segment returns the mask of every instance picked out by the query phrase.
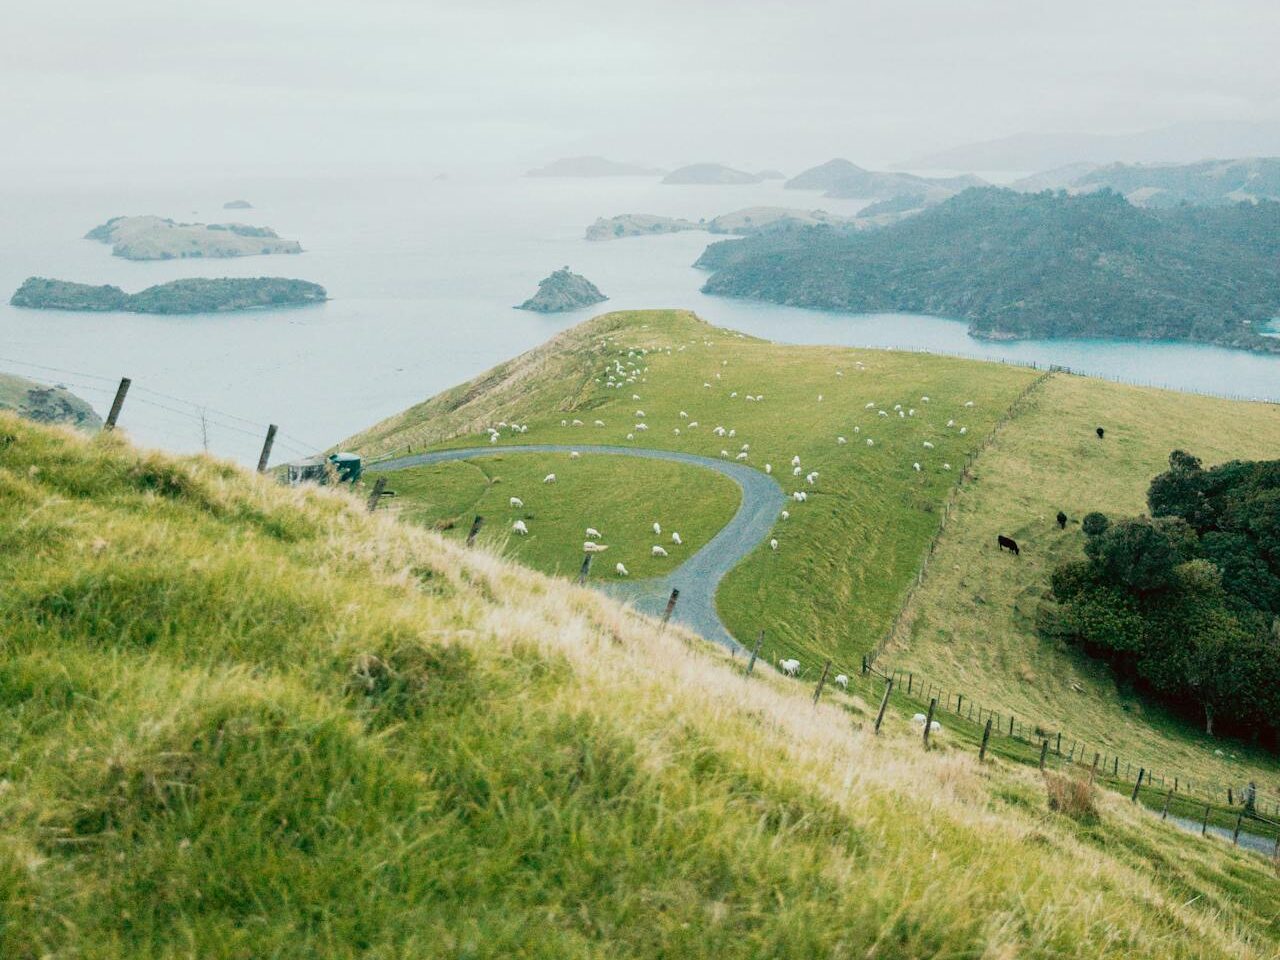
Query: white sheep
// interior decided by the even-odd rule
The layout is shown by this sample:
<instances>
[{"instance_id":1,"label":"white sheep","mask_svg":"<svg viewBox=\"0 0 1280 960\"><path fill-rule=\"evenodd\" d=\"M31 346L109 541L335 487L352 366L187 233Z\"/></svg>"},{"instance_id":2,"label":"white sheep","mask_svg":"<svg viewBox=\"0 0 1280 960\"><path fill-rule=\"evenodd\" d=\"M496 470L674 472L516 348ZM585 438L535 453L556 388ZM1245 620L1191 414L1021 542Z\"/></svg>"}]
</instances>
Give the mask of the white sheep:
<instances>
[{"instance_id":1,"label":"white sheep","mask_svg":"<svg viewBox=\"0 0 1280 960\"><path fill-rule=\"evenodd\" d=\"M929 450L934 449L934 443L927 441L923 441L923 448Z\"/></svg>"},{"instance_id":2,"label":"white sheep","mask_svg":"<svg viewBox=\"0 0 1280 960\"><path fill-rule=\"evenodd\" d=\"M691 429L697 428L699 425L699 421L692 421L688 424L688 428Z\"/></svg>"},{"instance_id":3,"label":"white sheep","mask_svg":"<svg viewBox=\"0 0 1280 960\"><path fill-rule=\"evenodd\" d=\"M615 566L615 571L618 576L628 576L629 574L627 569L622 562L618 562Z\"/></svg>"},{"instance_id":4,"label":"white sheep","mask_svg":"<svg viewBox=\"0 0 1280 960\"><path fill-rule=\"evenodd\" d=\"M555 473L549 473L544 477L543 482L545 484L551 484L556 482L557 478Z\"/></svg>"},{"instance_id":5,"label":"white sheep","mask_svg":"<svg viewBox=\"0 0 1280 960\"><path fill-rule=\"evenodd\" d=\"M522 508L524 505L523 501L518 497L511 497L509 500L510 507L515 508Z\"/></svg>"},{"instance_id":6,"label":"white sheep","mask_svg":"<svg viewBox=\"0 0 1280 960\"><path fill-rule=\"evenodd\" d=\"M967 434L967 427L961 427L960 432L959 430L960 435L964 435Z\"/></svg>"},{"instance_id":7,"label":"white sheep","mask_svg":"<svg viewBox=\"0 0 1280 960\"><path fill-rule=\"evenodd\" d=\"M769 462L764 465L764 471L767 475L771 475L772 471L772 466Z\"/></svg>"},{"instance_id":8,"label":"white sheep","mask_svg":"<svg viewBox=\"0 0 1280 960\"><path fill-rule=\"evenodd\" d=\"M807 483L811 486L815 484L819 476L819 471L811 471L805 478Z\"/></svg>"},{"instance_id":9,"label":"white sheep","mask_svg":"<svg viewBox=\"0 0 1280 960\"><path fill-rule=\"evenodd\" d=\"M920 462L913 462L913 468L915 472L920 472L922 468Z\"/></svg>"},{"instance_id":10,"label":"white sheep","mask_svg":"<svg viewBox=\"0 0 1280 960\"><path fill-rule=\"evenodd\" d=\"M769 545L772 551L777 551L778 547L778 540L776 538L769 540Z\"/></svg>"},{"instance_id":11,"label":"white sheep","mask_svg":"<svg viewBox=\"0 0 1280 960\"><path fill-rule=\"evenodd\" d=\"M585 531L585 536L591 539L600 539L601 535L600 531L593 527L587 527Z\"/></svg>"},{"instance_id":12,"label":"white sheep","mask_svg":"<svg viewBox=\"0 0 1280 960\"><path fill-rule=\"evenodd\" d=\"M970 408L974 406L974 401L970 400L971 401L967 401L964 405L966 408Z\"/></svg>"},{"instance_id":13,"label":"white sheep","mask_svg":"<svg viewBox=\"0 0 1280 960\"><path fill-rule=\"evenodd\" d=\"M644 423L638 423L633 426L634 431L648 431L648 426Z\"/></svg>"},{"instance_id":14,"label":"white sheep","mask_svg":"<svg viewBox=\"0 0 1280 960\"><path fill-rule=\"evenodd\" d=\"M795 491L792 496L796 502L807 502L807 493L803 491Z\"/></svg>"},{"instance_id":15,"label":"white sheep","mask_svg":"<svg viewBox=\"0 0 1280 960\"><path fill-rule=\"evenodd\" d=\"M641 419L645 418L646 414L643 410L635 410L635 417Z\"/></svg>"},{"instance_id":16,"label":"white sheep","mask_svg":"<svg viewBox=\"0 0 1280 960\"><path fill-rule=\"evenodd\" d=\"M579 459L581 454L577 451L571 451L569 455L570 459Z\"/></svg>"},{"instance_id":17,"label":"white sheep","mask_svg":"<svg viewBox=\"0 0 1280 960\"><path fill-rule=\"evenodd\" d=\"M843 674L838 674L834 679L834 683L843 689L847 690L849 679L847 675Z\"/></svg>"},{"instance_id":18,"label":"white sheep","mask_svg":"<svg viewBox=\"0 0 1280 960\"><path fill-rule=\"evenodd\" d=\"M736 437L736 429L729 429L727 436L730 438Z\"/></svg>"},{"instance_id":19,"label":"white sheep","mask_svg":"<svg viewBox=\"0 0 1280 960\"><path fill-rule=\"evenodd\" d=\"M870 447L874 446L874 440L871 438L867 438L866 443L867 446Z\"/></svg>"},{"instance_id":20,"label":"white sheep","mask_svg":"<svg viewBox=\"0 0 1280 960\"><path fill-rule=\"evenodd\" d=\"M874 401L871 401L864 405L864 409L873 409L876 405Z\"/></svg>"},{"instance_id":21,"label":"white sheep","mask_svg":"<svg viewBox=\"0 0 1280 960\"><path fill-rule=\"evenodd\" d=\"M949 419L946 424L947 427L950 428L955 426L955 419Z\"/></svg>"},{"instance_id":22,"label":"white sheep","mask_svg":"<svg viewBox=\"0 0 1280 960\"><path fill-rule=\"evenodd\" d=\"M923 726L927 719L926 715L922 713L917 713L913 715L912 722L919 725Z\"/></svg>"},{"instance_id":23,"label":"white sheep","mask_svg":"<svg viewBox=\"0 0 1280 960\"><path fill-rule=\"evenodd\" d=\"M655 535L659 535L662 533L660 523L655 521L652 525L652 528Z\"/></svg>"},{"instance_id":24,"label":"white sheep","mask_svg":"<svg viewBox=\"0 0 1280 960\"><path fill-rule=\"evenodd\" d=\"M634 434L632 433L628 433L625 439L629 441L634 440Z\"/></svg>"},{"instance_id":25,"label":"white sheep","mask_svg":"<svg viewBox=\"0 0 1280 960\"><path fill-rule=\"evenodd\" d=\"M718 426L713 429L713 433L717 436L725 436L726 430L722 426Z\"/></svg>"},{"instance_id":26,"label":"white sheep","mask_svg":"<svg viewBox=\"0 0 1280 960\"><path fill-rule=\"evenodd\" d=\"M512 530L519 535L525 535L529 533L527 526L523 520L516 520L512 526Z\"/></svg>"},{"instance_id":27,"label":"white sheep","mask_svg":"<svg viewBox=\"0 0 1280 960\"><path fill-rule=\"evenodd\" d=\"M791 464L794 468L800 466L801 462L799 455L794 455L791 460Z\"/></svg>"},{"instance_id":28,"label":"white sheep","mask_svg":"<svg viewBox=\"0 0 1280 960\"><path fill-rule=\"evenodd\" d=\"M797 659L781 659L778 661L780 669L785 675L795 677L799 671L800 663Z\"/></svg>"},{"instance_id":29,"label":"white sheep","mask_svg":"<svg viewBox=\"0 0 1280 960\"><path fill-rule=\"evenodd\" d=\"M677 427L673 429L673 434L678 437L681 433L681 429Z\"/></svg>"},{"instance_id":30,"label":"white sheep","mask_svg":"<svg viewBox=\"0 0 1280 960\"><path fill-rule=\"evenodd\" d=\"M605 421L597 419L593 422L595 427L605 427Z\"/></svg>"},{"instance_id":31,"label":"white sheep","mask_svg":"<svg viewBox=\"0 0 1280 960\"><path fill-rule=\"evenodd\" d=\"M803 472L802 467L797 466L793 468L793 476L800 476Z\"/></svg>"},{"instance_id":32,"label":"white sheep","mask_svg":"<svg viewBox=\"0 0 1280 960\"><path fill-rule=\"evenodd\" d=\"M789 519L790 515L789 510L782 510L780 516L784 520Z\"/></svg>"},{"instance_id":33,"label":"white sheep","mask_svg":"<svg viewBox=\"0 0 1280 960\"><path fill-rule=\"evenodd\" d=\"M844 445L847 443L847 439L843 436L837 436L836 440L838 445Z\"/></svg>"},{"instance_id":34,"label":"white sheep","mask_svg":"<svg viewBox=\"0 0 1280 960\"><path fill-rule=\"evenodd\" d=\"M943 469L949 472L952 468L950 464L951 463L944 463L943 465Z\"/></svg>"},{"instance_id":35,"label":"white sheep","mask_svg":"<svg viewBox=\"0 0 1280 960\"><path fill-rule=\"evenodd\" d=\"M683 419L688 419L688 413L682 409L679 413L679 417Z\"/></svg>"},{"instance_id":36,"label":"white sheep","mask_svg":"<svg viewBox=\"0 0 1280 960\"><path fill-rule=\"evenodd\" d=\"M724 449L721 449L720 454L720 458L728 459L730 455L728 451Z\"/></svg>"},{"instance_id":37,"label":"white sheep","mask_svg":"<svg viewBox=\"0 0 1280 960\"><path fill-rule=\"evenodd\" d=\"M931 401L930 400L929 396L922 396L921 398L921 402L927 403Z\"/></svg>"},{"instance_id":38,"label":"white sheep","mask_svg":"<svg viewBox=\"0 0 1280 960\"><path fill-rule=\"evenodd\" d=\"M894 411L901 411L903 408L901 404L896 404L892 407Z\"/></svg>"},{"instance_id":39,"label":"white sheep","mask_svg":"<svg viewBox=\"0 0 1280 960\"><path fill-rule=\"evenodd\" d=\"M877 414L881 417L888 417L889 415L887 411L883 410L879 410Z\"/></svg>"},{"instance_id":40,"label":"white sheep","mask_svg":"<svg viewBox=\"0 0 1280 960\"><path fill-rule=\"evenodd\" d=\"M583 551L590 554L601 553L609 549L608 545L599 544L590 540L583 541Z\"/></svg>"},{"instance_id":41,"label":"white sheep","mask_svg":"<svg viewBox=\"0 0 1280 960\"><path fill-rule=\"evenodd\" d=\"M671 539L674 544L678 545L682 545L682 539L679 533L673 531L671 535Z\"/></svg>"},{"instance_id":42,"label":"white sheep","mask_svg":"<svg viewBox=\"0 0 1280 960\"><path fill-rule=\"evenodd\" d=\"M583 426L583 421L579 419L573 419L571 425L575 427Z\"/></svg>"},{"instance_id":43,"label":"white sheep","mask_svg":"<svg viewBox=\"0 0 1280 960\"><path fill-rule=\"evenodd\" d=\"M736 391L732 391L730 395L730 398L737 398L738 395Z\"/></svg>"},{"instance_id":44,"label":"white sheep","mask_svg":"<svg viewBox=\"0 0 1280 960\"><path fill-rule=\"evenodd\" d=\"M734 460L743 461L748 459L749 454L745 451L737 454Z\"/></svg>"},{"instance_id":45,"label":"white sheep","mask_svg":"<svg viewBox=\"0 0 1280 960\"><path fill-rule=\"evenodd\" d=\"M667 557L668 553L661 545L653 545L651 549L651 555L655 557Z\"/></svg>"},{"instance_id":46,"label":"white sheep","mask_svg":"<svg viewBox=\"0 0 1280 960\"><path fill-rule=\"evenodd\" d=\"M743 451L747 451L751 448L749 443L743 443L740 448Z\"/></svg>"}]
</instances>

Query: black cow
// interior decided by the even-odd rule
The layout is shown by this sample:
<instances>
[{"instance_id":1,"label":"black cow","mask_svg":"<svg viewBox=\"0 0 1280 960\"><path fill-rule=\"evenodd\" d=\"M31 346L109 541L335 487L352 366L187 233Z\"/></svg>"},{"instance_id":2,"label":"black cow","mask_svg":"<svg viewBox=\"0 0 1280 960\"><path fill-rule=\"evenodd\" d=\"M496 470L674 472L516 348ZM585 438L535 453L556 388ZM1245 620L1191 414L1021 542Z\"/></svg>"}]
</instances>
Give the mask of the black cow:
<instances>
[{"instance_id":1,"label":"black cow","mask_svg":"<svg viewBox=\"0 0 1280 960\"><path fill-rule=\"evenodd\" d=\"M1066 514L1060 510L1057 514L1056 520L1060 528L1064 530L1068 520L1068 518Z\"/></svg>"},{"instance_id":2,"label":"black cow","mask_svg":"<svg viewBox=\"0 0 1280 960\"><path fill-rule=\"evenodd\" d=\"M1096 427L1096 434L1099 439L1103 439L1105 434L1105 429L1102 427Z\"/></svg>"},{"instance_id":3,"label":"black cow","mask_svg":"<svg viewBox=\"0 0 1280 960\"><path fill-rule=\"evenodd\" d=\"M1016 556L1020 555L1020 550L1018 545L1015 540L1004 535L998 535L998 545L1001 550L1007 549Z\"/></svg>"}]
</instances>

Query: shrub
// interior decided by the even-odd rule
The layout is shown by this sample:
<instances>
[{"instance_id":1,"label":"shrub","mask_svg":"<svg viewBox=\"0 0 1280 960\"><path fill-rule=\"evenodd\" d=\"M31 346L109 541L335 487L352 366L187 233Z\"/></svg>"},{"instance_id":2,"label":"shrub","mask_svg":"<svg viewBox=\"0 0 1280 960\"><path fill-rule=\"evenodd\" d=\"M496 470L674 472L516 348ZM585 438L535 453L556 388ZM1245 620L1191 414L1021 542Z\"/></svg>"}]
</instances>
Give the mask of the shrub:
<instances>
[{"instance_id":1,"label":"shrub","mask_svg":"<svg viewBox=\"0 0 1280 960\"><path fill-rule=\"evenodd\" d=\"M1106 516L1099 512L1091 512L1083 518L1082 525L1083 532L1090 537L1098 536L1107 530L1110 524L1110 522Z\"/></svg>"},{"instance_id":2,"label":"shrub","mask_svg":"<svg viewBox=\"0 0 1280 960\"><path fill-rule=\"evenodd\" d=\"M1095 802L1095 789L1093 784L1088 778L1059 774L1045 770L1044 777L1049 809L1083 823L1095 822L1099 817Z\"/></svg>"}]
</instances>

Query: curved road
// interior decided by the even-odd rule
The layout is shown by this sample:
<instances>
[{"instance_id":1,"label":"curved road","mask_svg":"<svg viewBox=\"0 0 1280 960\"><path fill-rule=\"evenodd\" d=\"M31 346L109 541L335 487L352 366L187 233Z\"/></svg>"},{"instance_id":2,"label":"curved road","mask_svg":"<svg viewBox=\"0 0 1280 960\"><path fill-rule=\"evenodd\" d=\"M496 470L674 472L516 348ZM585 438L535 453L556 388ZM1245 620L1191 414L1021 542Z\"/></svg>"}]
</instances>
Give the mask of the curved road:
<instances>
[{"instance_id":1,"label":"curved road","mask_svg":"<svg viewBox=\"0 0 1280 960\"><path fill-rule=\"evenodd\" d=\"M742 491L741 505L730 521L703 548L663 578L633 581L597 581L593 584L612 596L626 600L645 613L661 615L672 587L680 589L680 598L672 617L706 638L733 648L738 646L716 613L715 595L722 578L769 535L787 498L775 480L762 472L735 462L665 450L607 445L581 445L532 444L513 446L489 446L427 452L367 465L367 472L388 472L414 466L514 453L571 453L617 455L682 463L713 470L732 479Z\"/></svg>"}]
</instances>

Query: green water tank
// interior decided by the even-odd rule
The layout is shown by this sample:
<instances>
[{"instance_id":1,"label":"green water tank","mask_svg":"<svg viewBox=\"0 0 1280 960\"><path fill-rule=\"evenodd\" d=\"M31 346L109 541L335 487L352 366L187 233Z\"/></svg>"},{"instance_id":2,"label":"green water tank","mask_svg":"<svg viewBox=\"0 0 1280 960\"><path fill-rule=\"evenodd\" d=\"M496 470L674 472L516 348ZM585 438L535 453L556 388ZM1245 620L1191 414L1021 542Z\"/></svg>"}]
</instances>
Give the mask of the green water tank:
<instances>
[{"instance_id":1,"label":"green water tank","mask_svg":"<svg viewBox=\"0 0 1280 960\"><path fill-rule=\"evenodd\" d=\"M360 455L347 452L337 452L328 456L335 469L338 482L356 482L362 477L362 459Z\"/></svg>"}]
</instances>

